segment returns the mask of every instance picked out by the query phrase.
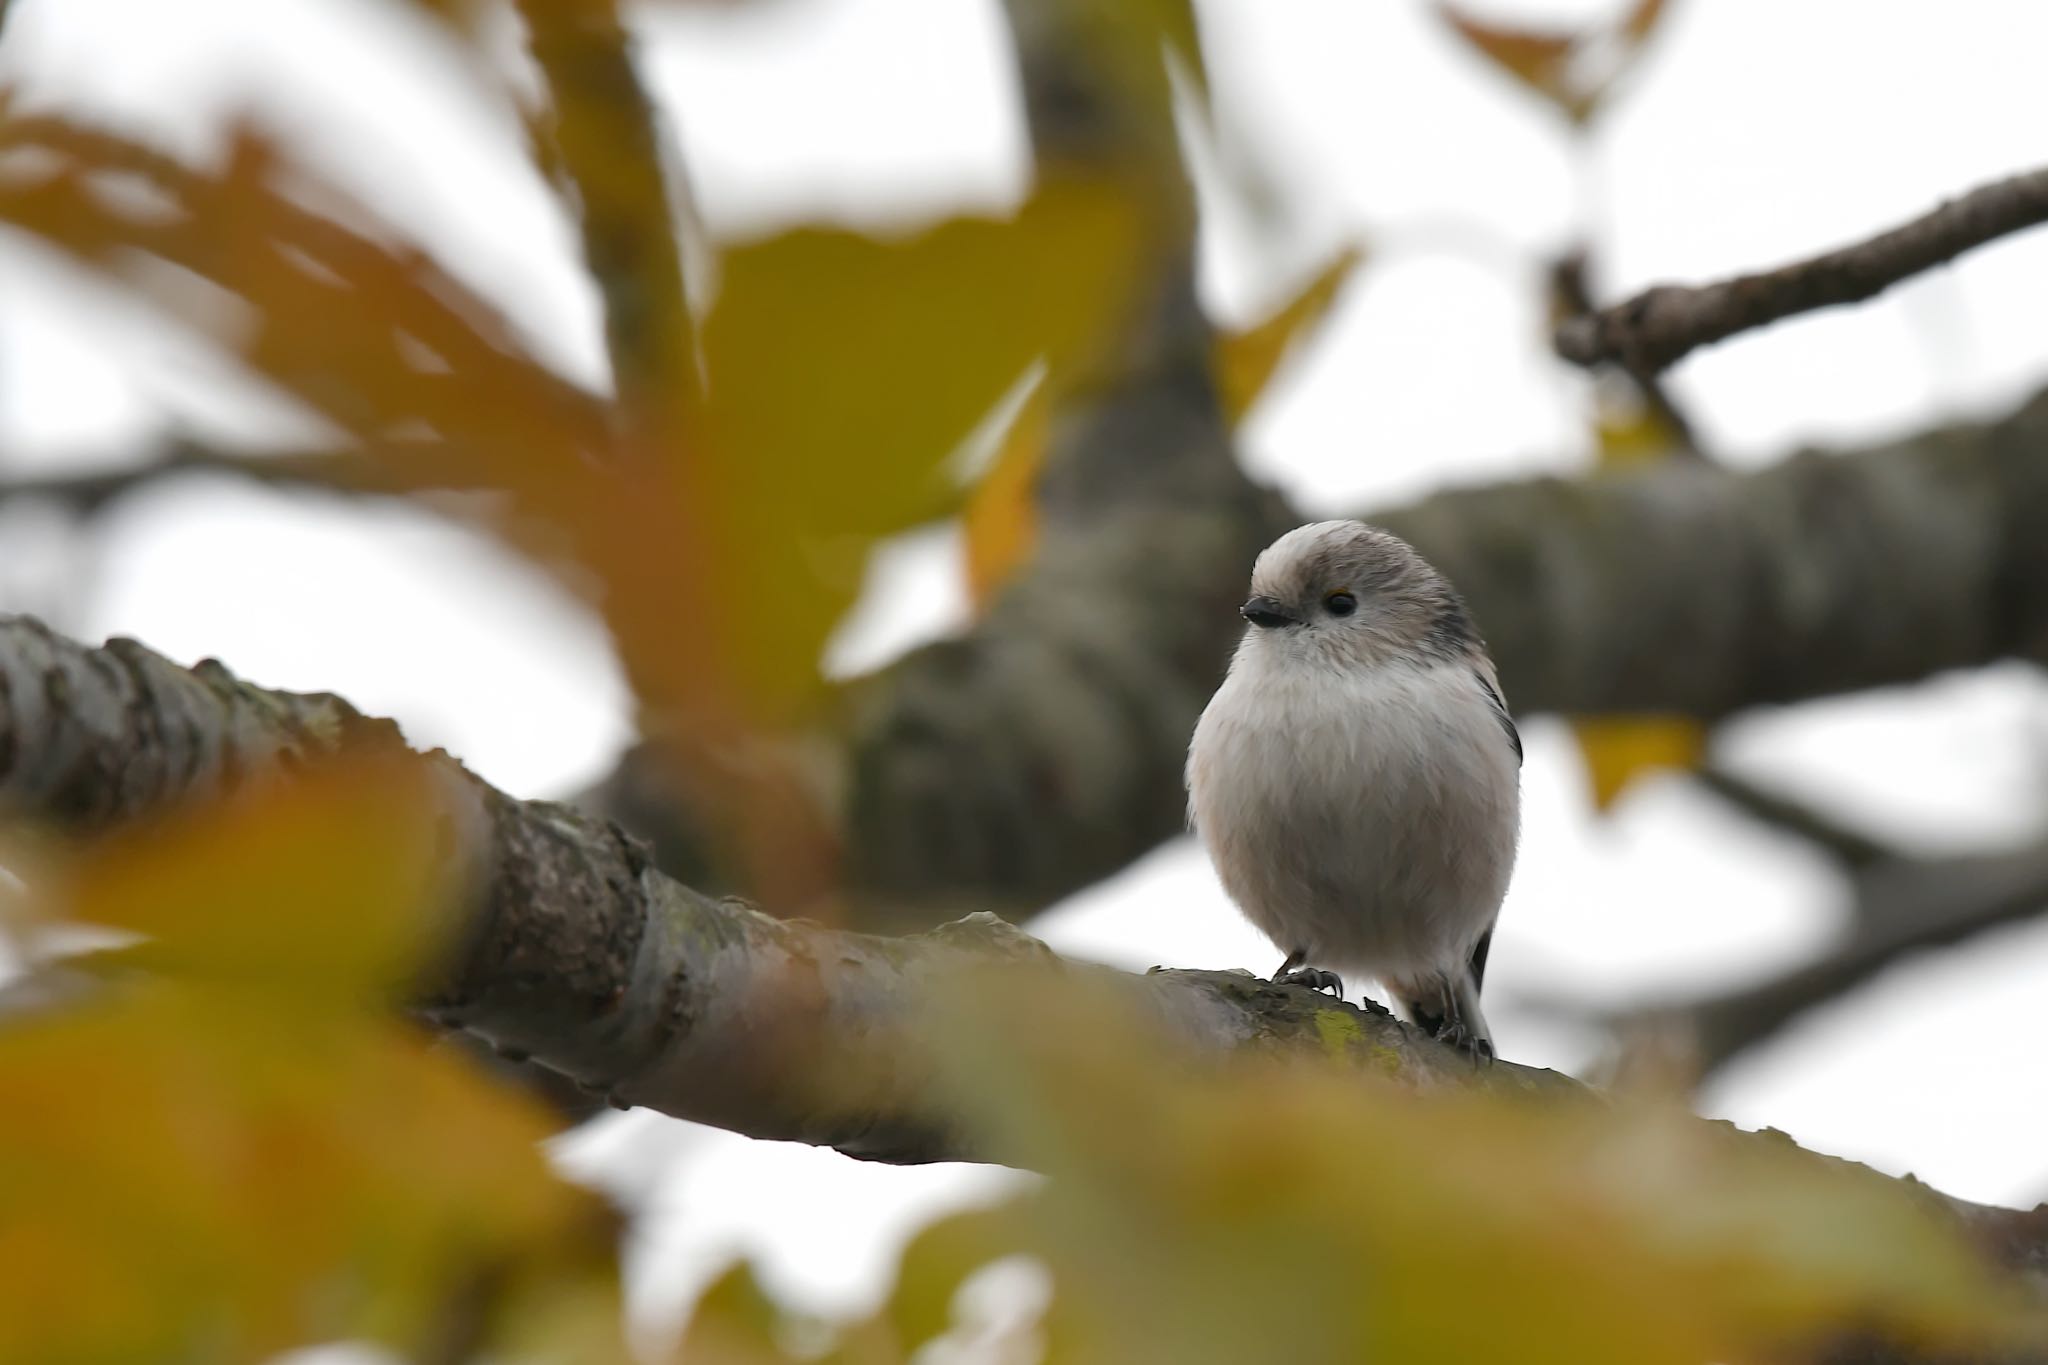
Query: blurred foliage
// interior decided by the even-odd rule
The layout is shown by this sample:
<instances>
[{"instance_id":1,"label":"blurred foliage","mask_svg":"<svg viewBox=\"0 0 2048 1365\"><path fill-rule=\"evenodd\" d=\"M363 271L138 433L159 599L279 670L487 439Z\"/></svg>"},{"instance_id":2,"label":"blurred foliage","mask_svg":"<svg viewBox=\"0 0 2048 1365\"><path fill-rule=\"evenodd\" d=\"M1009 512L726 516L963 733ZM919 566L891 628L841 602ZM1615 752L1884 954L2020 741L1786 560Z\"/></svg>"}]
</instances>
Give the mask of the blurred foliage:
<instances>
[{"instance_id":1,"label":"blurred foliage","mask_svg":"<svg viewBox=\"0 0 2048 1365\"><path fill-rule=\"evenodd\" d=\"M1217 1069L1145 1043L1140 1022L1064 990L1056 1001L1011 982L981 981L943 1028L956 1092L1005 1150L1050 1178L1026 1197L937 1221L906 1248L891 1297L873 1317L832 1328L782 1315L739 1267L700 1303L685 1358L692 1361L899 1361L961 1330L959 1288L990 1262L1025 1253L1050 1270L1052 1302L997 1359L1235 1365L1260 1360L1652 1365L1783 1358L1825 1343L1848 1322L1925 1346L1972 1350L2038 1339L2040 1324L1939 1221L1918 1191L1860 1168L1699 1121L1675 1104L1537 1101L1479 1090L1423 1093L1375 1076L1371 1057L1316 1064L1257 1056ZM1334 1051L1352 1049L1333 1028Z\"/></svg>"},{"instance_id":2,"label":"blurred foliage","mask_svg":"<svg viewBox=\"0 0 2048 1365\"><path fill-rule=\"evenodd\" d=\"M1448 0L1435 0L1436 11L1477 52L1580 126L1590 121L1619 81L1634 64L1668 8L1667 0L1637 0L1608 22L1566 31L1534 30L1483 22Z\"/></svg>"},{"instance_id":3,"label":"blurred foliage","mask_svg":"<svg viewBox=\"0 0 2048 1365\"><path fill-rule=\"evenodd\" d=\"M348 439L402 486L488 490L500 496L496 528L587 593L605 614L638 696L710 807L759 813L743 844L786 849L743 879L776 904L802 904L830 880L833 853L802 771L778 740L819 719L822 646L861 589L867 553L884 537L957 510L962 497L947 471L957 449L1001 397L1032 369L1053 398L1124 333L1153 199L1120 178L1065 164L1048 170L1007 218L958 218L889 238L804 226L718 252L715 289L692 326L685 373L610 395L584 392L552 373L491 304L249 126L234 129L217 164L187 163L114 134L12 109L0 124L0 217L205 336ZM652 210L636 178L604 165L585 138L552 167L584 211L593 267L629 271L651 253L617 248L619 214ZM570 9L558 18L573 40L542 55L580 71L610 23ZM582 127L568 102L582 86L554 91L560 127ZM674 331L651 322L612 331L614 342ZM639 297L629 278L601 281L607 300ZM644 362L614 344L616 366ZM599 122L622 117L615 99Z\"/></svg>"},{"instance_id":4,"label":"blurred foliage","mask_svg":"<svg viewBox=\"0 0 2048 1365\"><path fill-rule=\"evenodd\" d=\"M406 976L448 917L448 851L435 843L442 815L418 766L352 766L261 789L112 838L40 873L41 893L9 905L14 929L59 919L140 936L136 945L85 959L104 980L73 1006L0 1027L0 1354L5 1362L251 1361L304 1342L356 1337L417 1351L474 1317L480 1337L502 1322L542 1341L548 1325L579 1305L576 1351L547 1349L524 1359L572 1361L619 1342L616 1273L604 1211L551 1176L537 1145L552 1126L538 1107L490 1082L404 1022L393 1008ZM517 1284L533 1290L499 1302L495 1289Z\"/></svg>"},{"instance_id":5,"label":"blurred foliage","mask_svg":"<svg viewBox=\"0 0 2048 1365\"><path fill-rule=\"evenodd\" d=\"M1571 723L1586 771L1590 794L1597 810L1608 811L1636 781L1658 771L1693 771L1706 759L1707 728L1692 717L1673 715L1608 715L1575 717Z\"/></svg>"},{"instance_id":6,"label":"blurred foliage","mask_svg":"<svg viewBox=\"0 0 2048 1365\"><path fill-rule=\"evenodd\" d=\"M1323 321L1345 286L1355 277L1365 260L1364 250L1350 246L1336 253L1289 299L1262 320L1241 331L1224 335L1217 344L1216 366L1219 389L1226 413L1234 421L1241 421L1264 392L1283 362Z\"/></svg>"}]
</instances>

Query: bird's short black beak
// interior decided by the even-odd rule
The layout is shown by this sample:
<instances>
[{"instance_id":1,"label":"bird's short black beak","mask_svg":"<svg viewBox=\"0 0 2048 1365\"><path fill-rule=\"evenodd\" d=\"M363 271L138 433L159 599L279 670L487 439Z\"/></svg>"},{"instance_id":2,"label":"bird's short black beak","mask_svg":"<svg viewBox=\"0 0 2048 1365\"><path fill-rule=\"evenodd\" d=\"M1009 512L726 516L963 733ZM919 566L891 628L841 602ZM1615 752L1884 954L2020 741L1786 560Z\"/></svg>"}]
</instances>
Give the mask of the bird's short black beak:
<instances>
[{"instance_id":1,"label":"bird's short black beak","mask_svg":"<svg viewBox=\"0 0 2048 1365\"><path fill-rule=\"evenodd\" d=\"M1272 628L1302 624L1302 617L1287 605L1274 598L1266 596L1255 596L1242 605L1239 612L1247 621L1260 628Z\"/></svg>"}]
</instances>

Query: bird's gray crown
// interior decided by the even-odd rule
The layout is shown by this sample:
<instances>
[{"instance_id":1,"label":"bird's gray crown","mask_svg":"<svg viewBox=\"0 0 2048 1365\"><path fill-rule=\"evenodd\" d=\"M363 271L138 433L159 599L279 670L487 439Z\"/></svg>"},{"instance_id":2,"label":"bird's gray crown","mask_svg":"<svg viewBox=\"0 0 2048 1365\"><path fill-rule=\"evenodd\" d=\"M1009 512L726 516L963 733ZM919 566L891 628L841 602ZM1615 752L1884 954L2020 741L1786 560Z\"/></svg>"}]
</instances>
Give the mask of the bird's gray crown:
<instances>
[{"instance_id":1,"label":"bird's gray crown","mask_svg":"<svg viewBox=\"0 0 2048 1365\"><path fill-rule=\"evenodd\" d=\"M1385 530L1359 521L1333 520L1300 526L1275 540L1256 560L1251 581L1252 601L1275 603L1285 616L1316 634L1350 639L1355 651L1377 656L1408 651L1448 659L1475 648L1476 638L1458 595L1445 578L1405 541ZM1330 610L1331 598L1344 593L1355 599L1355 609L1338 614Z\"/></svg>"}]
</instances>

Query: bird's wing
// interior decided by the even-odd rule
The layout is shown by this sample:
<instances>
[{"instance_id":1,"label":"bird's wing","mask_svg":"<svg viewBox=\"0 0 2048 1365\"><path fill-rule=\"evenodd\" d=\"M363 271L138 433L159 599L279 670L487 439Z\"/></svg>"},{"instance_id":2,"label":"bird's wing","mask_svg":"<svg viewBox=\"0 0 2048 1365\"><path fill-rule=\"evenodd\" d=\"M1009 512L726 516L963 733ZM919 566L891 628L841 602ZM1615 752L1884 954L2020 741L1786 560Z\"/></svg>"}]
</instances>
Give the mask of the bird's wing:
<instances>
[{"instance_id":1,"label":"bird's wing","mask_svg":"<svg viewBox=\"0 0 2048 1365\"><path fill-rule=\"evenodd\" d=\"M1474 673L1491 706L1495 716L1515 754L1519 766L1523 757L1523 747L1517 728L1501 694L1490 665L1475 665Z\"/></svg>"}]
</instances>

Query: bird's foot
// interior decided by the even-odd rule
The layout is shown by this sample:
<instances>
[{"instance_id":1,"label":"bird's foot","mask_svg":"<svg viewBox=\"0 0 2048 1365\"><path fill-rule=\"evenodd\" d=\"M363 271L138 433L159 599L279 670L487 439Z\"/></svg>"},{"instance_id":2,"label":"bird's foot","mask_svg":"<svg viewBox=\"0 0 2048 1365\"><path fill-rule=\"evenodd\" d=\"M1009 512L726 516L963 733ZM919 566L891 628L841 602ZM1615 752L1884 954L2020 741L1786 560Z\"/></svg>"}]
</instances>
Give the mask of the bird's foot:
<instances>
[{"instance_id":1,"label":"bird's foot","mask_svg":"<svg viewBox=\"0 0 2048 1365\"><path fill-rule=\"evenodd\" d=\"M1463 1020L1447 1020L1435 1034L1436 1040L1468 1055L1475 1066L1490 1065L1496 1058L1491 1040L1469 1029Z\"/></svg>"},{"instance_id":2,"label":"bird's foot","mask_svg":"<svg viewBox=\"0 0 2048 1365\"><path fill-rule=\"evenodd\" d=\"M1285 967L1272 978L1275 984L1304 986L1315 991L1328 991L1342 999L1344 991L1342 980L1336 973L1324 969L1305 966Z\"/></svg>"}]
</instances>

